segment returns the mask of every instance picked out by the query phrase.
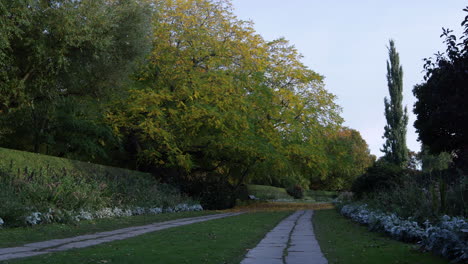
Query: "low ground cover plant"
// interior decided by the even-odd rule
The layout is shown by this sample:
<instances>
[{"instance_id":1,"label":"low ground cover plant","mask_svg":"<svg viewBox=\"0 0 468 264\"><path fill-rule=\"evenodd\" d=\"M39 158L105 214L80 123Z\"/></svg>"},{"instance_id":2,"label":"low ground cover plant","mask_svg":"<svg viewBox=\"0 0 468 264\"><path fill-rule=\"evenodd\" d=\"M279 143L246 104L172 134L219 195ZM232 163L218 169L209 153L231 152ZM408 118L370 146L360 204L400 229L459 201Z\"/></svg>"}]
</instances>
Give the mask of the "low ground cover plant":
<instances>
[{"instance_id":1,"label":"low ground cover plant","mask_svg":"<svg viewBox=\"0 0 468 264\"><path fill-rule=\"evenodd\" d=\"M468 222L466 218L460 217L452 217L445 215L440 218L437 222L426 221L422 224L417 222L414 218L403 218L393 213L387 213L377 209L370 208L367 204L357 203L351 203L342 206L340 210L341 214L352 219L360 224L367 225L370 230L383 232L396 239L406 242L416 242L421 245L422 249L433 252L444 257L451 259L455 262L461 262L468 261Z\"/></svg>"},{"instance_id":2,"label":"low ground cover plant","mask_svg":"<svg viewBox=\"0 0 468 264\"><path fill-rule=\"evenodd\" d=\"M448 260L434 255L428 252L423 252L416 250L417 246L412 244L399 241L381 233L375 232L370 232L366 226L359 224L348 218L341 216L336 208L329 210L319 210L314 212L313 222L315 234L321 249L330 264L336 264L340 263L349 264L391 264L400 263L423 264L449 264Z\"/></svg>"}]
</instances>

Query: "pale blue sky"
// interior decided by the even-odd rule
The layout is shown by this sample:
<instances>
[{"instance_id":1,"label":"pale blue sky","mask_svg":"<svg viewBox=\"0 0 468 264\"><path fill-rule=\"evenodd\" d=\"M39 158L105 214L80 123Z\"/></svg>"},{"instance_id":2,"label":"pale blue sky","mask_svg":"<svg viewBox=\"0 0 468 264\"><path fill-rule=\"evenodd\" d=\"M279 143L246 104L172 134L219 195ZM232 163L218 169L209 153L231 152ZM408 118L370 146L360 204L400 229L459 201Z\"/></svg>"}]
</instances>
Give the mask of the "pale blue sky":
<instances>
[{"instance_id":1,"label":"pale blue sky","mask_svg":"<svg viewBox=\"0 0 468 264\"><path fill-rule=\"evenodd\" d=\"M337 103L343 107L342 115L345 119L345 125L358 130L369 145L373 155L381 156L383 128L385 124L383 99L388 95L386 80L386 61L388 57L387 45L390 38L394 39L404 72L404 103L408 108L410 116L407 139L410 150L419 151L420 147L413 125L415 118L412 110L415 99L412 94L413 86L423 80L423 59L445 49L440 37L443 27L451 28L460 36L461 28L460 24L466 14L461 10L468 5L468 0L338 0L332 1L312 0L232 0L235 14L242 20L252 20L255 24L255 30L267 40L285 36L304 56L303 62L313 70L325 76L326 89L338 96Z\"/></svg>"}]
</instances>

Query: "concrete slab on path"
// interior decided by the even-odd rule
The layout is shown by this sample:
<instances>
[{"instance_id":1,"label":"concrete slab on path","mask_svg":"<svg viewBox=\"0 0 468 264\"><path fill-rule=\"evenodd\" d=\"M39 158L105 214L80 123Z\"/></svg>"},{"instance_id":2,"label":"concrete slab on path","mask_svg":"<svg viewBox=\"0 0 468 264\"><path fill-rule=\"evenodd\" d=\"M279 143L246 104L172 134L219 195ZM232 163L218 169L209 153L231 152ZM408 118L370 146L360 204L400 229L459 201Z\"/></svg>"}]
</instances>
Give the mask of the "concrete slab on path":
<instances>
[{"instance_id":1,"label":"concrete slab on path","mask_svg":"<svg viewBox=\"0 0 468 264\"><path fill-rule=\"evenodd\" d=\"M306 211L297 211L282 221L262 239L258 245L247 253L241 264L309 264L327 264L328 262L321 252L320 247L315 237L312 224L313 210Z\"/></svg>"}]
</instances>

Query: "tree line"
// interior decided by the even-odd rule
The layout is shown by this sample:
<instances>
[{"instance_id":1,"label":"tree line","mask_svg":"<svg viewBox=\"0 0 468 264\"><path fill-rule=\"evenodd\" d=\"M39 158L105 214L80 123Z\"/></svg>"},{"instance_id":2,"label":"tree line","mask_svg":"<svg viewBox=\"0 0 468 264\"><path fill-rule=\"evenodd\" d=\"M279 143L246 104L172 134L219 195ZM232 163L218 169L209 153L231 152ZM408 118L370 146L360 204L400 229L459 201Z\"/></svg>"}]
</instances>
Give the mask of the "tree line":
<instances>
[{"instance_id":1,"label":"tree line","mask_svg":"<svg viewBox=\"0 0 468 264\"><path fill-rule=\"evenodd\" d=\"M342 126L341 108L335 103L335 96L326 90L322 76L303 64L300 53L284 38L268 41L256 33L251 22L240 20L234 15L230 1L190 0L117 0L61 0L55 1L19 0L1 2L0 67L0 146L64 157L153 172L166 181L181 182L217 180L227 182L232 186L253 182L282 186L296 184L306 187L344 189L374 161L358 131Z\"/></svg>"}]
</instances>

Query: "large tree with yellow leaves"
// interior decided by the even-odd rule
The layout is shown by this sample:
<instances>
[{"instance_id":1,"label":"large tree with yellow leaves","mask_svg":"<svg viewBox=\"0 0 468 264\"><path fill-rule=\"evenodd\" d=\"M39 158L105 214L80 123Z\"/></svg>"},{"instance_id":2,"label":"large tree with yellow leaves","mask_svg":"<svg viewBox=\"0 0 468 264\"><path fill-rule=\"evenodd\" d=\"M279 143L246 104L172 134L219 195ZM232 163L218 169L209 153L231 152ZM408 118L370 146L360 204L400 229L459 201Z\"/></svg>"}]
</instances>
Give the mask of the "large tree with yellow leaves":
<instances>
[{"instance_id":1,"label":"large tree with yellow leaves","mask_svg":"<svg viewBox=\"0 0 468 264\"><path fill-rule=\"evenodd\" d=\"M254 31L251 23L237 19L232 13L230 1L186 0L163 0L152 4L158 12L153 24L153 47L146 63L135 76L134 86L129 92L128 97L116 103L107 118L121 136L133 139L140 162L162 168L171 168L186 177L209 177L216 174L236 185L254 177L299 178L306 181L327 174L327 159L325 139L337 131L341 125L340 108L334 103L335 97L324 89L323 77L305 66L298 51L284 39L267 42Z\"/></svg>"}]
</instances>

